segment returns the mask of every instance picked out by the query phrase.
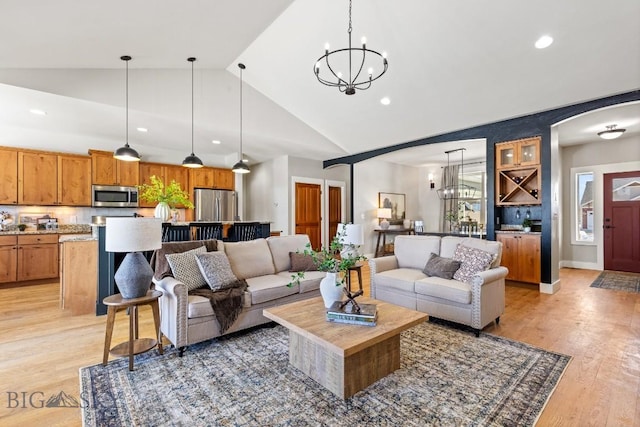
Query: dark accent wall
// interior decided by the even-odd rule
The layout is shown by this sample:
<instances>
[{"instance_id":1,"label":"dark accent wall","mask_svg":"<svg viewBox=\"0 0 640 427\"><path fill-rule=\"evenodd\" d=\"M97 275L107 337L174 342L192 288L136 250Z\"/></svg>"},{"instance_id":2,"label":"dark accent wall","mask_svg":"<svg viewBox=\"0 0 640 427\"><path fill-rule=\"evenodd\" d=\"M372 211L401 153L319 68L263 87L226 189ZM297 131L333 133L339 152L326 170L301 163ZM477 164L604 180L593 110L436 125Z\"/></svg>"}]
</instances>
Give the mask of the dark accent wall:
<instances>
[{"instance_id":1,"label":"dark accent wall","mask_svg":"<svg viewBox=\"0 0 640 427\"><path fill-rule=\"evenodd\" d=\"M506 120L478 126L368 151L348 156L323 161L323 168L341 164L351 165L352 171L354 164L402 149L444 142L474 139L486 139L487 202L487 239L495 240L495 220L499 213L495 204L495 143L534 136L541 136L541 162L542 196L541 215L542 225L541 248L541 279L543 283L551 283L552 218L551 205L551 126L564 120L586 112L610 106L640 100L640 89L629 92ZM351 194L353 194L353 173L350 185ZM353 197L352 195L350 209L353 216Z\"/></svg>"}]
</instances>

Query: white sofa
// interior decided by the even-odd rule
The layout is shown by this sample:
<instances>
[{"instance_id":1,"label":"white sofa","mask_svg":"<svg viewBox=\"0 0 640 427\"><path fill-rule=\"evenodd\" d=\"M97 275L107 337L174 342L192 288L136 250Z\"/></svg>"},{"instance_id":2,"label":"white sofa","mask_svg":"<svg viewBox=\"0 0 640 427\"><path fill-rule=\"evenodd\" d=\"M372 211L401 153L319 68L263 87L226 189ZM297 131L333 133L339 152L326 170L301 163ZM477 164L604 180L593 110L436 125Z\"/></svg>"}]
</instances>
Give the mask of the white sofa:
<instances>
[{"instance_id":1,"label":"white sofa","mask_svg":"<svg viewBox=\"0 0 640 427\"><path fill-rule=\"evenodd\" d=\"M244 307L238 318L225 334L270 322L261 312L265 308L314 297L319 296L319 283L326 273L317 271L308 271L299 285L287 286L292 280L290 257L289 252L303 251L309 240L308 235L291 235L231 243L218 241L218 250L225 250L233 271L237 278L246 280L248 287L244 295ZM188 295L186 285L172 277L166 277L161 280L154 279L155 288L163 292L160 302L161 316L161 333L168 338L175 347L179 348L181 356L188 345L220 336L221 333L210 302L206 297Z\"/></svg>"},{"instance_id":2,"label":"white sofa","mask_svg":"<svg viewBox=\"0 0 640 427\"><path fill-rule=\"evenodd\" d=\"M373 298L388 302L426 313L433 317L471 326L478 337L482 328L494 321L498 323L505 307L505 280L508 270L500 265L502 246L500 242L482 240L473 238L428 236L406 236L402 235L395 238L393 255L370 259L369 263L371 272L371 294ZM469 283L427 275L423 271L431 253L447 258L452 258L458 244L493 253L494 257L489 269L476 274Z\"/></svg>"}]
</instances>

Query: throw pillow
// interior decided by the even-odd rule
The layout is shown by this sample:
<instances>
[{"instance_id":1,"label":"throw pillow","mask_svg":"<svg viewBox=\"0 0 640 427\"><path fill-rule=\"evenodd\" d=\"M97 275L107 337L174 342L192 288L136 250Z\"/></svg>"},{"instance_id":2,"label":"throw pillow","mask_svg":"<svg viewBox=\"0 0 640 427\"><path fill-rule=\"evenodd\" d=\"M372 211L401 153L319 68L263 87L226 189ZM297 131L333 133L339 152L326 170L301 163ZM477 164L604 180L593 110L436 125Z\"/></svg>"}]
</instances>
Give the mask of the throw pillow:
<instances>
[{"instance_id":1,"label":"throw pillow","mask_svg":"<svg viewBox=\"0 0 640 427\"><path fill-rule=\"evenodd\" d=\"M162 243L162 248L154 251L150 261L150 265L154 271L154 279L159 280L172 275L171 269L166 259L166 254L181 253L198 247L205 246L208 251L212 251L219 250L216 240L199 240L196 241L166 242Z\"/></svg>"},{"instance_id":2,"label":"throw pillow","mask_svg":"<svg viewBox=\"0 0 640 427\"><path fill-rule=\"evenodd\" d=\"M171 254L167 254L166 258L170 266L174 278L187 286L188 290L193 290L207 285L198 267L196 260L196 254L206 253L206 248L202 246L191 250L180 253Z\"/></svg>"},{"instance_id":3,"label":"throw pillow","mask_svg":"<svg viewBox=\"0 0 640 427\"><path fill-rule=\"evenodd\" d=\"M456 271L460 268L461 262L450 258L441 257L434 253L432 253L423 270L426 275L439 277L445 279L452 279Z\"/></svg>"},{"instance_id":4,"label":"throw pillow","mask_svg":"<svg viewBox=\"0 0 640 427\"><path fill-rule=\"evenodd\" d=\"M298 272L313 271L317 271L317 267L313 260L312 256L302 253L293 252L289 252L291 267L290 272Z\"/></svg>"},{"instance_id":5,"label":"throw pillow","mask_svg":"<svg viewBox=\"0 0 640 427\"><path fill-rule=\"evenodd\" d=\"M211 289L214 291L225 289L234 286L238 280L231 268L228 258L224 252L209 252L202 254L196 254L195 256L198 267L204 279Z\"/></svg>"},{"instance_id":6,"label":"throw pillow","mask_svg":"<svg viewBox=\"0 0 640 427\"><path fill-rule=\"evenodd\" d=\"M465 246L459 243L454 253L453 259L461 262L460 268L454 274L453 278L462 282L471 283L473 275L488 269L492 262L494 254L478 249Z\"/></svg>"}]
</instances>

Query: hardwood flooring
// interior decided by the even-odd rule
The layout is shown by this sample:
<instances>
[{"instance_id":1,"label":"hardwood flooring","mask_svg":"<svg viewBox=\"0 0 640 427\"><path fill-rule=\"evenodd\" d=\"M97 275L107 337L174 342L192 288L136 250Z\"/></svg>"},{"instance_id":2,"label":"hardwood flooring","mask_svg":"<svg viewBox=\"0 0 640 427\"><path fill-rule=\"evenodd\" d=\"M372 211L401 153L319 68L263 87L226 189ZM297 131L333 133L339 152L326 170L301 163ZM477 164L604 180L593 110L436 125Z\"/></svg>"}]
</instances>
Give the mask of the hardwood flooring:
<instances>
[{"instance_id":1,"label":"hardwood flooring","mask_svg":"<svg viewBox=\"0 0 640 427\"><path fill-rule=\"evenodd\" d=\"M509 283L506 290L507 307L499 325L490 325L484 331L531 344L549 350L571 355L573 359L538 422L538 426L640 426L640 295L588 287L600 272L587 270L561 269L562 290L553 295L540 294L535 286ZM47 408L43 405L50 396L63 392L79 399L78 368L101 363L106 317L89 315L73 316L59 309L59 284L53 283L22 287L0 289L0 425L5 426L81 426L79 408ZM114 330L113 344L128 339L128 323L124 311L118 313ZM152 312L144 306L140 308L140 336L151 336L153 329ZM363 270L364 294L368 294L369 272L366 266Z\"/></svg>"}]
</instances>

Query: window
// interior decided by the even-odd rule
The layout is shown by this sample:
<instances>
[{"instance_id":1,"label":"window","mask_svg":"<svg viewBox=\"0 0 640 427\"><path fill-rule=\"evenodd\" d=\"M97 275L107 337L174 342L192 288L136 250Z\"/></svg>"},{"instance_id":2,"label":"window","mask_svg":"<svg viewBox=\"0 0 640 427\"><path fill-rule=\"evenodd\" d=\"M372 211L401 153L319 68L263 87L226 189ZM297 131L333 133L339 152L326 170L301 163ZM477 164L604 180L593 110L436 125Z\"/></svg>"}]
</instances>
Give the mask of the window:
<instances>
[{"instance_id":1,"label":"window","mask_svg":"<svg viewBox=\"0 0 640 427\"><path fill-rule=\"evenodd\" d=\"M594 242L594 237L593 229L594 227L594 211L593 207L594 203L593 178L593 172L576 173L576 176L576 219L576 232L575 234L577 242Z\"/></svg>"}]
</instances>

